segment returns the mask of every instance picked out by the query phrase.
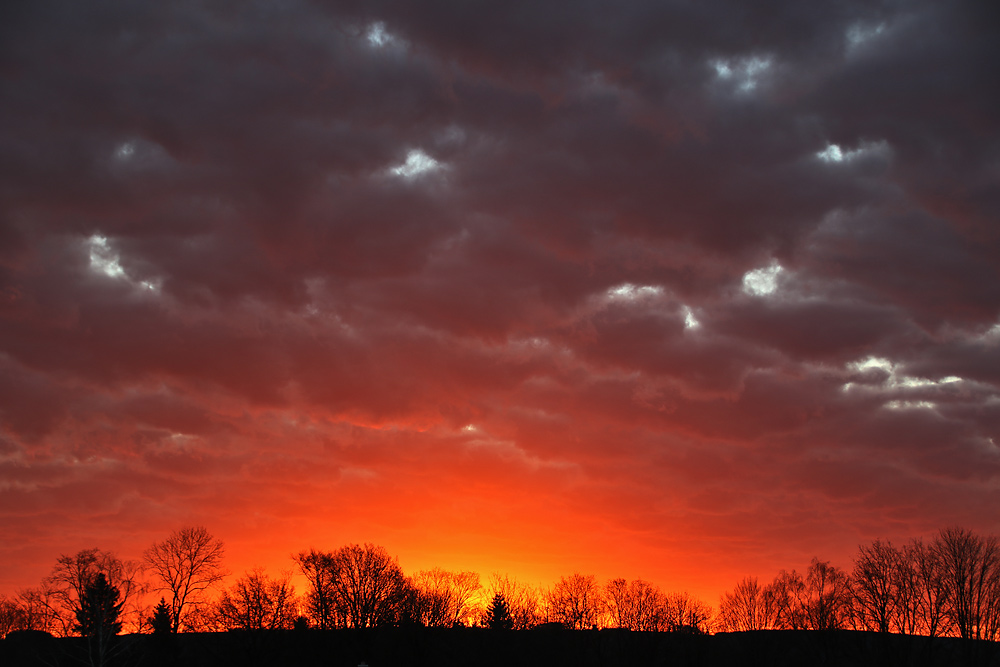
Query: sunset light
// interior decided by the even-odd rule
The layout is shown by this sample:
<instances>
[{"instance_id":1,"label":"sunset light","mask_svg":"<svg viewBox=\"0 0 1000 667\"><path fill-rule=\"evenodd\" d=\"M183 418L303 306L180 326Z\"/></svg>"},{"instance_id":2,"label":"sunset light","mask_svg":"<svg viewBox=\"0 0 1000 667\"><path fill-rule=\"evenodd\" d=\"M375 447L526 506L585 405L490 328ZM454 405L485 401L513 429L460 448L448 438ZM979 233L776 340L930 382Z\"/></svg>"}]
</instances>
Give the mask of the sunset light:
<instances>
[{"instance_id":1,"label":"sunset light","mask_svg":"<svg viewBox=\"0 0 1000 667\"><path fill-rule=\"evenodd\" d=\"M558 582L663 598L699 631L721 631L724 595L789 577L852 572L864 550L930 543L944 535L1000 535L1000 26L997 11L975 2L823 3L641 2L542 3L86 2L51 0L0 12L0 603L24 599L61 580L59 558L91 553L115 588L118 565L147 563L128 628L142 630L161 596L144 553L174 538L218 544L219 570L198 594L215 619L172 609L174 629L222 628L223 603L235 585L288 580L287 608L306 619L309 566L387 556L400 586L465 587L476 592L448 623L482 626L494 593L554 595ZM609 606L575 623L583 629L611 624Z\"/></svg>"}]
</instances>

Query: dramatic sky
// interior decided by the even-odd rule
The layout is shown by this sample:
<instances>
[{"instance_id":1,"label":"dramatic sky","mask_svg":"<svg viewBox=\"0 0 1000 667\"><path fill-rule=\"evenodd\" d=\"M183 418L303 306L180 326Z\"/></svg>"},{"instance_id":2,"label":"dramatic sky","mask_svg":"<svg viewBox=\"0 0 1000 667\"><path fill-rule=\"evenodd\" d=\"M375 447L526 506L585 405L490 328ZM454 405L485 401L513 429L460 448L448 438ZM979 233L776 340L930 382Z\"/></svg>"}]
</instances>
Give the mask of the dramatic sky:
<instances>
[{"instance_id":1,"label":"dramatic sky","mask_svg":"<svg viewBox=\"0 0 1000 667\"><path fill-rule=\"evenodd\" d=\"M0 593L39 583L59 554L95 546L131 558L180 526L202 524L227 543L229 568L288 569L292 552L367 541L382 544L411 572L431 566L505 572L537 584L574 572L647 579L713 602L742 575L805 567L814 555L846 568L859 543L880 537L899 542L953 525L1000 533L1000 22L996 3L916 0L756 3L737 0L250 2L37 2L3 2L0 35Z\"/></svg>"}]
</instances>

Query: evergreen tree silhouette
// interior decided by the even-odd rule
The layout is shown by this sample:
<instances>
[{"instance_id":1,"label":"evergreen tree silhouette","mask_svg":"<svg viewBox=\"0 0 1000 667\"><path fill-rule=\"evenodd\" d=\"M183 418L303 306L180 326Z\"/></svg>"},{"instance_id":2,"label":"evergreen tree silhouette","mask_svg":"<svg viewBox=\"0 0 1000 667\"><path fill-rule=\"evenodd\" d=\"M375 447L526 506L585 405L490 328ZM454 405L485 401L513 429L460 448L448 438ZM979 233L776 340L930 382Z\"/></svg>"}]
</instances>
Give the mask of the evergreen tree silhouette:
<instances>
[{"instance_id":1,"label":"evergreen tree silhouette","mask_svg":"<svg viewBox=\"0 0 1000 667\"><path fill-rule=\"evenodd\" d=\"M124 603L120 599L120 591L116 587L109 584L104 574L99 572L85 588L79 602L79 608L75 613L77 621L74 630L88 639L89 657L91 665L98 666L106 664L111 650L113 638L120 633L122 625L119 619Z\"/></svg>"},{"instance_id":2,"label":"evergreen tree silhouette","mask_svg":"<svg viewBox=\"0 0 1000 667\"><path fill-rule=\"evenodd\" d=\"M487 624L490 629L499 630L510 630L513 626L513 621L506 601L501 593L495 594L487 611Z\"/></svg>"},{"instance_id":3,"label":"evergreen tree silhouette","mask_svg":"<svg viewBox=\"0 0 1000 667\"><path fill-rule=\"evenodd\" d=\"M161 597L160 601L154 609L154 615L148 619L154 634L168 634L173 632L173 626L170 606L165 602L165 598Z\"/></svg>"},{"instance_id":4,"label":"evergreen tree silhouette","mask_svg":"<svg viewBox=\"0 0 1000 667\"><path fill-rule=\"evenodd\" d=\"M142 664L146 667L175 667L178 663L178 639L174 629L172 609L163 597L154 608L154 614L148 619L153 631L142 657Z\"/></svg>"}]
</instances>

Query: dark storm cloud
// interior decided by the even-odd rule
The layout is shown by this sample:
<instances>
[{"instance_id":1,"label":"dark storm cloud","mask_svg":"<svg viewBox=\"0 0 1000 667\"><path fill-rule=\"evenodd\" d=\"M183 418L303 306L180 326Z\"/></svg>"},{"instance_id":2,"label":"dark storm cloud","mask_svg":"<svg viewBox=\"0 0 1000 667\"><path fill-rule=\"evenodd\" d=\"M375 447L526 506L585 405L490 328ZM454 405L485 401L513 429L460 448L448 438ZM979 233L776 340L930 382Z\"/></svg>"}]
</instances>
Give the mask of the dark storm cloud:
<instances>
[{"instance_id":1,"label":"dark storm cloud","mask_svg":"<svg viewBox=\"0 0 1000 667\"><path fill-rule=\"evenodd\" d=\"M998 379L1000 105L996 11L983 3L619 2L528 3L356 2L85 4L53 1L3 7L0 23L0 478L6 526L56 511L77 495L83 511L132 523L145 513L164 523L213 503L229 518L261 499L298 516L310 514L300 493L344 497L363 484L389 494L370 507L427 496L447 507L439 488L459 488L501 504L531 491L573 515L617 516L655 533L674 521L709 542L809 533L809 544L851 547L869 532L923 530L960 521L994 529L989 515L955 516L954 496L983 507L997 473ZM835 527L825 536L802 525L817 515Z\"/></svg>"}]
</instances>

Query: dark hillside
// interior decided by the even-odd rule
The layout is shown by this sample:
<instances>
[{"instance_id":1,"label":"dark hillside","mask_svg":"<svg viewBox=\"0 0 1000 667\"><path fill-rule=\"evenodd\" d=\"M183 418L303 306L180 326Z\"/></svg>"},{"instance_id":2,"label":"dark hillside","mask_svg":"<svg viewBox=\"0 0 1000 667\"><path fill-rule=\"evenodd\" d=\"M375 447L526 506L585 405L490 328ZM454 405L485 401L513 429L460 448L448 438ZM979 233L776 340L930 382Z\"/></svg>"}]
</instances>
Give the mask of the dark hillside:
<instances>
[{"instance_id":1,"label":"dark hillside","mask_svg":"<svg viewBox=\"0 0 1000 667\"><path fill-rule=\"evenodd\" d=\"M640 665L662 665L666 667L793 666L896 667L911 666L1000 667L1000 645L995 643L857 632L770 631L708 635L633 632L616 630L580 631L545 629L522 631L495 631L462 628L448 629L414 627L361 630L194 633L165 638L151 635L122 636L121 652L113 664L123 667L253 667L258 666L331 667L355 667L363 662L372 667L455 667L473 665L487 667L525 666L622 667ZM0 643L0 666L48 667L78 664L85 646L82 639L55 639L39 633L16 633Z\"/></svg>"}]
</instances>

